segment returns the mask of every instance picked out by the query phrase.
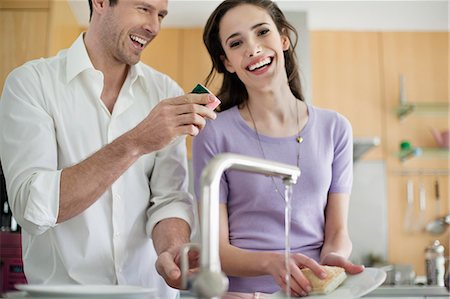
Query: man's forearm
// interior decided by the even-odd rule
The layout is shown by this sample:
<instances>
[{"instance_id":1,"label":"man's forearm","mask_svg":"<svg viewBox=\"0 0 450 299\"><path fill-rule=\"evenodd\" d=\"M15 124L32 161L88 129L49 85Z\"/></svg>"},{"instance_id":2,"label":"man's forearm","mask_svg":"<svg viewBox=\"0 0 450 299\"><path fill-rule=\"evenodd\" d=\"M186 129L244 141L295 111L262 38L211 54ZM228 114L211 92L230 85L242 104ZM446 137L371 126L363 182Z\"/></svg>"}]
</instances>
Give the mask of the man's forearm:
<instances>
[{"instance_id":1,"label":"man's forearm","mask_svg":"<svg viewBox=\"0 0 450 299\"><path fill-rule=\"evenodd\" d=\"M65 221L77 215L82 212L94 203L123 173L138 159L140 155L131 142L127 141L127 136L123 135L94 154L85 160L71 167L64 169L61 174L60 189L60 201L58 219L57 223Z\"/></svg>"},{"instance_id":2,"label":"man's forearm","mask_svg":"<svg viewBox=\"0 0 450 299\"><path fill-rule=\"evenodd\" d=\"M158 255L165 251L170 251L173 255L177 255L180 246L190 241L190 234L191 232L189 224L184 220L179 218L170 218L159 221L154 228L152 233L152 237L155 249Z\"/></svg>"}]
</instances>

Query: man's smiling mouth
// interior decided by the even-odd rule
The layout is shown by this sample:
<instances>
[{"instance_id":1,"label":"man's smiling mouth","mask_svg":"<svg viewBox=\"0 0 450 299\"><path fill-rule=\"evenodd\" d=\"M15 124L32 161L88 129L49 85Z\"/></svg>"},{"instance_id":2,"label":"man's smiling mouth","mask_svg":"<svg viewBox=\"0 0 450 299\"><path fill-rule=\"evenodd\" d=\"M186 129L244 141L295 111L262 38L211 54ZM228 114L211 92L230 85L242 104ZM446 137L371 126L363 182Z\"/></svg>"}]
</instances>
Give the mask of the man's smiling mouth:
<instances>
[{"instance_id":1,"label":"man's smiling mouth","mask_svg":"<svg viewBox=\"0 0 450 299\"><path fill-rule=\"evenodd\" d=\"M131 33L130 38L133 42L133 43L137 45L141 48L144 48L145 46L148 42L149 41L135 35L132 35Z\"/></svg>"}]
</instances>

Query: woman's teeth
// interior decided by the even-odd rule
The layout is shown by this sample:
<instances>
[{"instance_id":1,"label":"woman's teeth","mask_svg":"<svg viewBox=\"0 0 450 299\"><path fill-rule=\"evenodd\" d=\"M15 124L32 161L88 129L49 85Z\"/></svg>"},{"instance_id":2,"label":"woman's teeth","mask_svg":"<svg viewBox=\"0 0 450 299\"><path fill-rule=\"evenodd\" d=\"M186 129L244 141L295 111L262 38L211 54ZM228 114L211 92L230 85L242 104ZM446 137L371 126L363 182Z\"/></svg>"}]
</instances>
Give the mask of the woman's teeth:
<instances>
[{"instance_id":1,"label":"woman's teeth","mask_svg":"<svg viewBox=\"0 0 450 299\"><path fill-rule=\"evenodd\" d=\"M271 62L271 58L268 57L266 58L261 61L249 66L248 68L251 72L252 71L258 68L262 68L261 67L266 65L270 63Z\"/></svg>"}]
</instances>

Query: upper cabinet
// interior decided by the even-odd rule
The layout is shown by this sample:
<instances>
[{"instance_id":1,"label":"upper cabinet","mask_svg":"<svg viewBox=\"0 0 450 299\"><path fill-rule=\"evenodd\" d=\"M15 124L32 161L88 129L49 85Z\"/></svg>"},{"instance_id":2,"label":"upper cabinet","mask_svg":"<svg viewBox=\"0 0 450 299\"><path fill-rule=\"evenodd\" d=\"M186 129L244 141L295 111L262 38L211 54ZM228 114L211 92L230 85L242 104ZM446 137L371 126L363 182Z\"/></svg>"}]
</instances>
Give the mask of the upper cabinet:
<instances>
[{"instance_id":1,"label":"upper cabinet","mask_svg":"<svg viewBox=\"0 0 450 299\"><path fill-rule=\"evenodd\" d=\"M61 48L70 46L81 31L66 1L52 0L15 1L9 0L0 0L0 38L2 41L0 48L0 88L3 89L4 82L8 74L15 68L27 61L56 54Z\"/></svg>"},{"instance_id":2,"label":"upper cabinet","mask_svg":"<svg viewBox=\"0 0 450 299\"><path fill-rule=\"evenodd\" d=\"M390 167L394 169L415 168L440 168L447 167L447 163L442 163L442 158L447 158L448 152L439 149L432 133L433 128L441 131L448 129L449 115L449 91L448 87L449 77L448 71L449 65L448 51L449 32L382 32L381 37L383 78L386 118L386 136L388 148L386 152ZM402 159L406 164L400 161L395 153L399 153L401 141L406 141L410 143L412 148L424 148L423 159Z\"/></svg>"},{"instance_id":3,"label":"upper cabinet","mask_svg":"<svg viewBox=\"0 0 450 299\"><path fill-rule=\"evenodd\" d=\"M148 64L158 70L167 74L179 83L185 92L189 92L194 88L197 83L203 83L210 71L212 64L202 38L203 33L202 28L180 28L176 29L168 28L163 28L155 40L151 42L147 49L143 52L142 61ZM222 77L218 76L211 86L207 87L213 92L217 91Z\"/></svg>"},{"instance_id":4,"label":"upper cabinet","mask_svg":"<svg viewBox=\"0 0 450 299\"><path fill-rule=\"evenodd\" d=\"M379 33L373 32L314 31L310 32L311 44L312 72L312 101L314 105L324 108L335 110L347 117L351 123L353 128L354 138L366 138L381 137L383 128L382 123L383 94L380 64L381 59ZM381 149L385 140L381 139L381 144L368 152L365 158L374 159L381 159L383 154Z\"/></svg>"}]
</instances>

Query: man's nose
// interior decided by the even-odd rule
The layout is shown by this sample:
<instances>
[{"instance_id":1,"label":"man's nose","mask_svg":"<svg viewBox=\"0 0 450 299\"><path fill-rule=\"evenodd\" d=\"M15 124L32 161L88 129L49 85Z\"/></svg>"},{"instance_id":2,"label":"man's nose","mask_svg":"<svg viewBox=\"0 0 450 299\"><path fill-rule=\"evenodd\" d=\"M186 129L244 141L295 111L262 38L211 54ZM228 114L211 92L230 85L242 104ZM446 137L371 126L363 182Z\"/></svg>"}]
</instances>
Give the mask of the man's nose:
<instances>
[{"instance_id":1,"label":"man's nose","mask_svg":"<svg viewBox=\"0 0 450 299\"><path fill-rule=\"evenodd\" d=\"M160 21L158 15L152 15L147 18L146 23L145 23L143 28L149 33L153 36L158 34L160 30L160 25L161 27Z\"/></svg>"}]
</instances>

